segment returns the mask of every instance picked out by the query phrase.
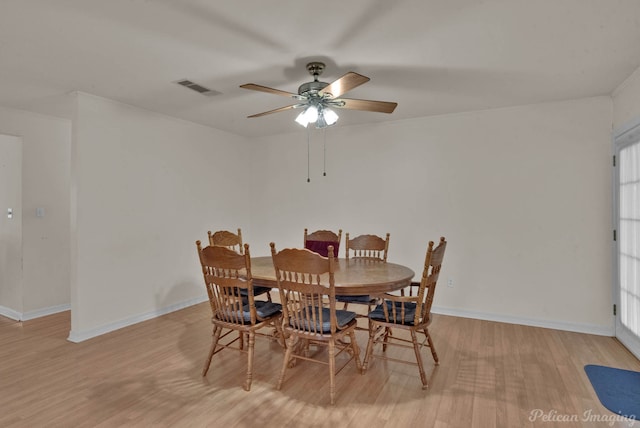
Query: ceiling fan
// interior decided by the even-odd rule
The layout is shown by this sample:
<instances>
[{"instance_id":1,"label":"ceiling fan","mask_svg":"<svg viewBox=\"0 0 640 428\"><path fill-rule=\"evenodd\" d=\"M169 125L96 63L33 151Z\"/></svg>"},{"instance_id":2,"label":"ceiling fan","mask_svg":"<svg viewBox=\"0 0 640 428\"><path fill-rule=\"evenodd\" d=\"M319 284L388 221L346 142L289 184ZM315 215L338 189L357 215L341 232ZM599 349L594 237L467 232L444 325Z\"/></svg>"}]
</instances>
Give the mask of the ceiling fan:
<instances>
[{"instance_id":1,"label":"ceiling fan","mask_svg":"<svg viewBox=\"0 0 640 428\"><path fill-rule=\"evenodd\" d=\"M300 85L297 94L252 83L241 85L241 88L279 95L295 99L298 103L249 116L249 119L292 109L304 108L303 112L296 118L296 122L306 127L311 123L315 123L316 128L323 128L334 124L338 118L337 114L330 108L338 108L387 113L392 113L398 104L391 102L341 98L343 94L369 81L369 78L354 72L349 72L331 83L322 82L317 79L324 72L325 64L321 62L309 62L306 67L308 71L313 77L313 81Z\"/></svg>"}]
</instances>

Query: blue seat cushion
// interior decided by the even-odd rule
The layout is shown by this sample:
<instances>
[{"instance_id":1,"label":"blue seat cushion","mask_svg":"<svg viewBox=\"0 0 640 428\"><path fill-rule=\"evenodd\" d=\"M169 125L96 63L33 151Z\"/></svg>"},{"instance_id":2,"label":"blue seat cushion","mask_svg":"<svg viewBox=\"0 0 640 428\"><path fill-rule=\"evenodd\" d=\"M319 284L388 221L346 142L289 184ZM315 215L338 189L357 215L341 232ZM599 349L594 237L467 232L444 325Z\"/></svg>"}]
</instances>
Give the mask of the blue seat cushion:
<instances>
[{"instance_id":1,"label":"blue seat cushion","mask_svg":"<svg viewBox=\"0 0 640 428\"><path fill-rule=\"evenodd\" d=\"M265 301L254 301L255 304L257 315L262 318L266 318L276 314L282 310L282 304ZM250 319L249 310L249 306L247 303L243 308L243 315L245 318L245 320Z\"/></svg>"},{"instance_id":2,"label":"blue seat cushion","mask_svg":"<svg viewBox=\"0 0 640 428\"><path fill-rule=\"evenodd\" d=\"M259 301L255 301L256 312L259 317L264 319L274 315L281 311L282 307L281 304L271 302ZM242 309L242 318L245 323L251 323L250 308L248 303L245 303Z\"/></svg>"},{"instance_id":3,"label":"blue seat cushion","mask_svg":"<svg viewBox=\"0 0 640 428\"><path fill-rule=\"evenodd\" d=\"M254 286L253 288L253 292L254 296L256 296L269 292L272 288L259 286ZM249 294L248 293L247 289L240 289L240 295L242 296L246 296Z\"/></svg>"},{"instance_id":4,"label":"blue seat cushion","mask_svg":"<svg viewBox=\"0 0 640 428\"><path fill-rule=\"evenodd\" d=\"M404 302L404 321L402 317L402 303L400 302L385 301L388 311L390 317L389 322L407 325L413 325L416 309L416 303L412 302ZM386 322L383 305L381 304L368 314L370 319L380 321ZM394 302L396 307L395 319L392 311Z\"/></svg>"},{"instance_id":5,"label":"blue seat cushion","mask_svg":"<svg viewBox=\"0 0 640 428\"><path fill-rule=\"evenodd\" d=\"M317 312L319 307L313 306L308 306L310 317L313 317L312 313L315 313L315 328L310 330L311 323L313 322L313 318L308 319L304 319L299 327L307 331L320 331L323 333L331 333L330 316L330 309L324 307L321 309L322 313L322 323L320 326L320 316ZM342 310L336 310L336 318L338 327L342 327L344 326L356 318L357 314L355 312ZM294 326L292 318L290 325Z\"/></svg>"},{"instance_id":6,"label":"blue seat cushion","mask_svg":"<svg viewBox=\"0 0 640 428\"><path fill-rule=\"evenodd\" d=\"M336 300L340 302L351 303L359 303L366 304L370 303L372 299L371 296L367 295L347 296L340 295L336 295Z\"/></svg>"}]
</instances>

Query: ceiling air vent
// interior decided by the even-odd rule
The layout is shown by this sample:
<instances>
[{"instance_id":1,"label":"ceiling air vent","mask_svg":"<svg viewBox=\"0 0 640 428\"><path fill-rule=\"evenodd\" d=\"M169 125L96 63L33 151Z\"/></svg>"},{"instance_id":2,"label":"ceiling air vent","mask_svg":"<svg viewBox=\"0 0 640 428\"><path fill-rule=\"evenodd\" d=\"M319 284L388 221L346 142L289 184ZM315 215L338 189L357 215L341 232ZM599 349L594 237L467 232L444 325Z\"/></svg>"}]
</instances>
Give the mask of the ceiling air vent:
<instances>
[{"instance_id":1,"label":"ceiling air vent","mask_svg":"<svg viewBox=\"0 0 640 428\"><path fill-rule=\"evenodd\" d=\"M204 95L209 96L220 95L222 92L215 91L198 84L186 79L175 82L178 84L185 87Z\"/></svg>"}]
</instances>

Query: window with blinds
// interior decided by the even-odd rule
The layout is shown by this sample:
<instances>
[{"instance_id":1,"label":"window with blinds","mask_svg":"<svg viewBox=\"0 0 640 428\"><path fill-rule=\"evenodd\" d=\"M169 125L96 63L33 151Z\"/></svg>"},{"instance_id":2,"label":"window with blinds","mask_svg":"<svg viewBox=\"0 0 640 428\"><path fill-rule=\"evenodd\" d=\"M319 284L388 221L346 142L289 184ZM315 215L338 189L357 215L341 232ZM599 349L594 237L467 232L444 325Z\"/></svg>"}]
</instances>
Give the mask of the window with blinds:
<instances>
[{"instance_id":1,"label":"window with blinds","mask_svg":"<svg viewBox=\"0 0 640 428\"><path fill-rule=\"evenodd\" d=\"M619 152L619 230L618 245L620 320L621 324L636 336L640 337L640 141L622 148Z\"/></svg>"}]
</instances>

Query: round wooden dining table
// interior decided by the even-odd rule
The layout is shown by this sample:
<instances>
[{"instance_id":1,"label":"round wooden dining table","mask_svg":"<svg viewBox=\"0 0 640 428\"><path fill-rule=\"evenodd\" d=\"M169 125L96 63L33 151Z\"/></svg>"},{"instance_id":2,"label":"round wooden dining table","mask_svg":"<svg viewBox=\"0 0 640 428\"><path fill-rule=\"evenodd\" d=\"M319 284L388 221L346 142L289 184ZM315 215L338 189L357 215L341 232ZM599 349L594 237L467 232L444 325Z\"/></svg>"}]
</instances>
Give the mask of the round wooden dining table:
<instances>
[{"instance_id":1,"label":"round wooden dining table","mask_svg":"<svg viewBox=\"0 0 640 428\"><path fill-rule=\"evenodd\" d=\"M393 263L354 258L347 259L341 258L336 260L337 264L334 274L334 281L337 295L362 295L382 293L398 290L408 286L415 274L413 270L405 266ZM271 255L264 257L251 257L251 269L254 286L277 287L275 272Z\"/></svg>"}]
</instances>

